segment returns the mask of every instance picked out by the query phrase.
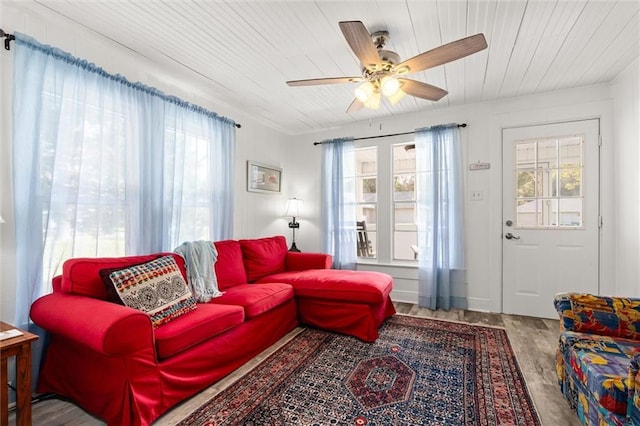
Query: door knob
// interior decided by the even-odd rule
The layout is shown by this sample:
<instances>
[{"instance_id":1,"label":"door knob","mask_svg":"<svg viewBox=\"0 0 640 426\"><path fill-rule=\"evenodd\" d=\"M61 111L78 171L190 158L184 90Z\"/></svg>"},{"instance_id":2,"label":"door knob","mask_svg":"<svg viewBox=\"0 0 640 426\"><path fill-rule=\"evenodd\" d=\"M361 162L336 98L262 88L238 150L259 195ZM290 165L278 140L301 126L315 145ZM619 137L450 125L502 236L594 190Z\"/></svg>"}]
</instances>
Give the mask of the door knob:
<instances>
[{"instance_id":1,"label":"door knob","mask_svg":"<svg viewBox=\"0 0 640 426\"><path fill-rule=\"evenodd\" d=\"M504 238L511 240L511 239L515 239L517 240L521 238L518 236L516 236L509 232L508 232L504 235L506 237Z\"/></svg>"}]
</instances>

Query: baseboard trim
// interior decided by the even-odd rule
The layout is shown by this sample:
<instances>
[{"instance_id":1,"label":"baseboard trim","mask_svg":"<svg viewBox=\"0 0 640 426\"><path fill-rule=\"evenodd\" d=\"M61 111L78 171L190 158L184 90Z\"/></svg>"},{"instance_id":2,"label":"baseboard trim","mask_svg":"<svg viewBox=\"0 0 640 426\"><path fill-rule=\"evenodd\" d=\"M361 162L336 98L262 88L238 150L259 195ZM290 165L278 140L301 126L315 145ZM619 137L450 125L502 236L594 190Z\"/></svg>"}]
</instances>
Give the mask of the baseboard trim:
<instances>
[{"instance_id":1,"label":"baseboard trim","mask_svg":"<svg viewBox=\"0 0 640 426\"><path fill-rule=\"evenodd\" d=\"M471 311L487 312L492 312L491 307L491 302L489 299L477 298L473 298L467 297L468 308L467 309Z\"/></svg>"},{"instance_id":2,"label":"baseboard trim","mask_svg":"<svg viewBox=\"0 0 640 426\"><path fill-rule=\"evenodd\" d=\"M390 294L392 301L397 302L417 304L418 302L418 293L410 291L399 290L393 289Z\"/></svg>"},{"instance_id":3,"label":"baseboard trim","mask_svg":"<svg viewBox=\"0 0 640 426\"><path fill-rule=\"evenodd\" d=\"M392 301L397 302L405 303L418 304L418 293L410 291L397 290L393 289L391 293L391 297ZM484 312L492 312L491 307L491 301L487 299L479 298L467 298L467 310L473 311Z\"/></svg>"}]
</instances>

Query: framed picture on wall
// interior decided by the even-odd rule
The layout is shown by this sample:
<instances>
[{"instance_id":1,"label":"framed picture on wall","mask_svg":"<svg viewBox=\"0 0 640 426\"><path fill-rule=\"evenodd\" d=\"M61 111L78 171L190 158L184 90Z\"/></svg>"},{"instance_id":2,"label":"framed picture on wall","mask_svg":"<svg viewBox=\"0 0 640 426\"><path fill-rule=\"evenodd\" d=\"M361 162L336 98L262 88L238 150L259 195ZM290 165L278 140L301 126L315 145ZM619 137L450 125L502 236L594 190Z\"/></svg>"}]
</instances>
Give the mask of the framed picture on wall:
<instances>
[{"instance_id":1,"label":"framed picture on wall","mask_svg":"<svg viewBox=\"0 0 640 426\"><path fill-rule=\"evenodd\" d=\"M277 167L259 163L249 160L247 163L247 190L252 192L271 193L281 193L282 181L282 169Z\"/></svg>"}]
</instances>

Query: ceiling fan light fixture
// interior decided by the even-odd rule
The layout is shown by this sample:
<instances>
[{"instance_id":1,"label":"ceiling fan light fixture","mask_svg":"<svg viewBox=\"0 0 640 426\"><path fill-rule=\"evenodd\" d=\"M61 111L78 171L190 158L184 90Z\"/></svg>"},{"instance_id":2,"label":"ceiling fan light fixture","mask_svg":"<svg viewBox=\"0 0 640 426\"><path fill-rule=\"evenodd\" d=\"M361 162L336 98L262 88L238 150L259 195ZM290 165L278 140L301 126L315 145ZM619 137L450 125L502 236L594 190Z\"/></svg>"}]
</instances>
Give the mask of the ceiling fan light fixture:
<instances>
[{"instance_id":1,"label":"ceiling fan light fixture","mask_svg":"<svg viewBox=\"0 0 640 426\"><path fill-rule=\"evenodd\" d=\"M365 104L367 104L375 92L375 88L371 82L368 81L357 87L354 91L355 97L360 101Z\"/></svg>"},{"instance_id":2,"label":"ceiling fan light fixture","mask_svg":"<svg viewBox=\"0 0 640 426\"><path fill-rule=\"evenodd\" d=\"M393 105L397 104L406 94L403 90L399 88L395 94L387 97L391 103Z\"/></svg>"},{"instance_id":3,"label":"ceiling fan light fixture","mask_svg":"<svg viewBox=\"0 0 640 426\"><path fill-rule=\"evenodd\" d=\"M379 108L381 100L381 94L379 90L375 90L371 95L368 100L365 104L366 107L371 109L376 110Z\"/></svg>"},{"instance_id":4,"label":"ceiling fan light fixture","mask_svg":"<svg viewBox=\"0 0 640 426\"><path fill-rule=\"evenodd\" d=\"M382 92L386 97L390 98L398 93L400 87L400 83L395 77L391 76L386 76L381 79L381 88Z\"/></svg>"}]
</instances>

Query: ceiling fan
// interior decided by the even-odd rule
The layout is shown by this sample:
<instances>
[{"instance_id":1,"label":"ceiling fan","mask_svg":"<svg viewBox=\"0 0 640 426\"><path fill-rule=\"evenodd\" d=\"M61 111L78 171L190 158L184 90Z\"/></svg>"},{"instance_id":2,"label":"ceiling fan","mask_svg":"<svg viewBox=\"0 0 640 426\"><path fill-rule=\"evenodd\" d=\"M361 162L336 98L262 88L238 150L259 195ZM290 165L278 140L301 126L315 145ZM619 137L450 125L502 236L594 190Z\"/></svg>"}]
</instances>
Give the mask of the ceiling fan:
<instances>
[{"instance_id":1,"label":"ceiling fan","mask_svg":"<svg viewBox=\"0 0 640 426\"><path fill-rule=\"evenodd\" d=\"M362 21L341 21L339 26L347 42L362 66L362 76L325 78L286 81L289 86L306 86L347 83L365 82L355 89L355 98L348 108L347 113L357 112L364 107L375 109L379 107L383 94L394 105L407 94L416 97L437 102L449 92L445 90L420 81L404 78L405 75L429 69L470 55L486 48L487 44L484 35L481 33L452 42L419 54L407 60L401 62L398 53L383 49L389 38L388 32L380 31L370 34Z\"/></svg>"}]
</instances>

